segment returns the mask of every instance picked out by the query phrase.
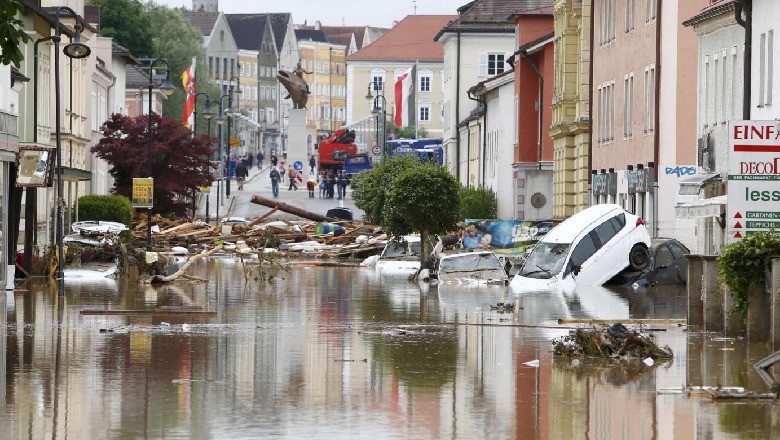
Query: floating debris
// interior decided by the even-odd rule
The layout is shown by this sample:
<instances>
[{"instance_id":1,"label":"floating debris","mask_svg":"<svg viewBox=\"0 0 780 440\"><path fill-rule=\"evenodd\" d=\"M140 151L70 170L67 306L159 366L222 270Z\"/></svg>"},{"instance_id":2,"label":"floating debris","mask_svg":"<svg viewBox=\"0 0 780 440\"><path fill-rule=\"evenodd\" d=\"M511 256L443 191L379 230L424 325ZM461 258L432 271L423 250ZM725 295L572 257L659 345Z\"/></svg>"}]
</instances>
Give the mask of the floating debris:
<instances>
[{"instance_id":1,"label":"floating debris","mask_svg":"<svg viewBox=\"0 0 780 440\"><path fill-rule=\"evenodd\" d=\"M509 303L499 302L494 306L495 305L490 305L490 309L493 310L497 311L499 313L514 313L516 309L516 307L514 303Z\"/></svg>"},{"instance_id":2,"label":"floating debris","mask_svg":"<svg viewBox=\"0 0 780 440\"><path fill-rule=\"evenodd\" d=\"M647 360L671 359L673 355L672 351L668 346L663 348L657 346L650 335L637 330L630 330L620 323L609 326L594 327L590 329L584 328L579 328L560 338L552 339L553 355L564 357L591 357L617 359L628 358Z\"/></svg>"}]
</instances>

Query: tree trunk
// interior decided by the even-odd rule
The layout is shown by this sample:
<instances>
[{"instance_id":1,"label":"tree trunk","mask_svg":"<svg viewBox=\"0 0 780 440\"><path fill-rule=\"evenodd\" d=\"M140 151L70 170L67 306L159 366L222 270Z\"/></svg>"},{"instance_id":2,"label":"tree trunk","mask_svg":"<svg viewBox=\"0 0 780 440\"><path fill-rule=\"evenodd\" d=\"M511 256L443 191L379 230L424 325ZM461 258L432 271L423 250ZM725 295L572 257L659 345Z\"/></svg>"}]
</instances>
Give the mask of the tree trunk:
<instances>
[{"instance_id":1,"label":"tree trunk","mask_svg":"<svg viewBox=\"0 0 780 440\"><path fill-rule=\"evenodd\" d=\"M307 219L319 222L334 222L338 220L331 218L302 209L295 206L283 203L276 200L263 197L256 195L252 195L251 202L253 203L273 208Z\"/></svg>"}]
</instances>

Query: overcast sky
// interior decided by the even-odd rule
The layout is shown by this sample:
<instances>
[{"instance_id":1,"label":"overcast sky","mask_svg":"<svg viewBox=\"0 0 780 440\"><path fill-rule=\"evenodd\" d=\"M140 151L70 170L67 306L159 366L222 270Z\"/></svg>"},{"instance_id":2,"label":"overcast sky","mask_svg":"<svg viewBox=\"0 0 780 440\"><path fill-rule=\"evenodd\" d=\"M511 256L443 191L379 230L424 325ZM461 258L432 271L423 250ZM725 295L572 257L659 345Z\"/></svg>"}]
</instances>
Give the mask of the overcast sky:
<instances>
[{"instance_id":1,"label":"overcast sky","mask_svg":"<svg viewBox=\"0 0 780 440\"><path fill-rule=\"evenodd\" d=\"M291 12L295 24L307 23L312 25L317 19L324 25L338 26L342 25L353 26L369 25L379 27L390 27L393 21L415 13L415 3L417 15L457 15L457 8L469 2L468 0L328 0L219 0L220 10L225 13ZM175 7L183 6L192 9L192 0L153 0L157 3Z\"/></svg>"}]
</instances>

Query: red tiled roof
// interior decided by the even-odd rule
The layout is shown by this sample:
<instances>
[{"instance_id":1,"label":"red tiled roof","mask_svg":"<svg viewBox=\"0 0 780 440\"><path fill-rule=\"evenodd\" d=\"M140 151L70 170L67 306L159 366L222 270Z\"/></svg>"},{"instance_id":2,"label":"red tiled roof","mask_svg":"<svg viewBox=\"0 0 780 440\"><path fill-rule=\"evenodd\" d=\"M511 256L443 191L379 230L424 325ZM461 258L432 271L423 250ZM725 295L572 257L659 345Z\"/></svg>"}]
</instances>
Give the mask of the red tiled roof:
<instances>
[{"instance_id":1,"label":"red tiled roof","mask_svg":"<svg viewBox=\"0 0 780 440\"><path fill-rule=\"evenodd\" d=\"M409 15L372 43L348 57L346 61L422 61L443 62L444 55L443 46L432 39L435 35L452 20L457 19L456 15Z\"/></svg>"}]
</instances>

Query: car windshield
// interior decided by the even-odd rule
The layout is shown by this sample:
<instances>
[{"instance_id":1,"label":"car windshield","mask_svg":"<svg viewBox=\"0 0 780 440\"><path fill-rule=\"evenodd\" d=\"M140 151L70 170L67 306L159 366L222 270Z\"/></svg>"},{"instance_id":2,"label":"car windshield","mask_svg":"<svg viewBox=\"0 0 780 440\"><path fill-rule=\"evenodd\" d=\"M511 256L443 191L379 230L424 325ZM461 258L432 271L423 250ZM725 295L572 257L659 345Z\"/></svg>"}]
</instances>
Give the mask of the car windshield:
<instances>
[{"instance_id":1,"label":"car windshield","mask_svg":"<svg viewBox=\"0 0 780 440\"><path fill-rule=\"evenodd\" d=\"M491 253L481 253L477 254L463 254L448 258L441 259L439 269L440 273L466 272L482 270L493 270L495 269L502 270L503 268L497 257Z\"/></svg>"},{"instance_id":2,"label":"car windshield","mask_svg":"<svg viewBox=\"0 0 780 440\"><path fill-rule=\"evenodd\" d=\"M398 242L392 241L387 243L386 247L382 253L381 257L396 257L419 256L421 251L421 242Z\"/></svg>"},{"instance_id":3,"label":"car windshield","mask_svg":"<svg viewBox=\"0 0 780 440\"><path fill-rule=\"evenodd\" d=\"M548 279L559 273L563 267L571 246L571 243L551 243L539 242L528 257L520 273L524 277L531 278Z\"/></svg>"}]
</instances>

